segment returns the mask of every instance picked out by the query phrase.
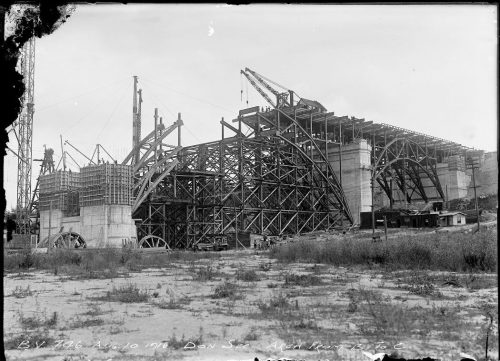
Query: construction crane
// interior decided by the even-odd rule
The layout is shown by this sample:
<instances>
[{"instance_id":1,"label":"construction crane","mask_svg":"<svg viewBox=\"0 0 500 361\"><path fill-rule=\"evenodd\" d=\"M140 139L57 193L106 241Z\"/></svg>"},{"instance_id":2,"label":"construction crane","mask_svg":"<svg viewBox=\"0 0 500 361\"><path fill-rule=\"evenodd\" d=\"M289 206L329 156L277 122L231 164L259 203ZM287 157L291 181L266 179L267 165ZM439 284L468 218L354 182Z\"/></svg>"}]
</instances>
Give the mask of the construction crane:
<instances>
[{"instance_id":1,"label":"construction crane","mask_svg":"<svg viewBox=\"0 0 500 361\"><path fill-rule=\"evenodd\" d=\"M32 161L42 162L40 169L39 175L37 178L36 184L34 189L30 203L30 214L37 214L38 219L38 211L39 189L39 182L40 176L47 174L53 173L55 171L55 167L53 157L54 152L52 148L45 148L44 153L44 159L35 159Z\"/></svg>"},{"instance_id":2,"label":"construction crane","mask_svg":"<svg viewBox=\"0 0 500 361\"><path fill-rule=\"evenodd\" d=\"M18 142L17 202L16 213L17 233L22 234L27 234L31 233L31 227L30 223L32 192L31 194L32 168L32 141L33 125L34 103L34 82L35 60L35 41L33 36L22 48L18 65L24 81L25 91L21 100L22 105L22 109L18 119L14 125L13 130Z\"/></svg>"},{"instance_id":3,"label":"construction crane","mask_svg":"<svg viewBox=\"0 0 500 361\"><path fill-rule=\"evenodd\" d=\"M272 87L268 82L269 82L281 88L286 89L286 88L273 81L258 73L246 67L245 70L241 70L240 73L243 74L250 83L264 98L273 108L281 108L287 106L294 106L294 94L297 95L291 90L287 90L284 92L280 92ZM269 95L261 88L263 87L273 94L276 100L277 101L273 101Z\"/></svg>"},{"instance_id":4,"label":"construction crane","mask_svg":"<svg viewBox=\"0 0 500 361\"><path fill-rule=\"evenodd\" d=\"M34 159L34 161L42 162L40 169L39 176L37 177L36 184L34 189L29 207L29 214L35 216L35 220L34 224L30 224L30 232L35 232L39 237L39 221L40 217L39 206L39 188L40 176L47 174L54 173L55 169L53 157L54 152L52 148L44 148L44 159Z\"/></svg>"}]
</instances>

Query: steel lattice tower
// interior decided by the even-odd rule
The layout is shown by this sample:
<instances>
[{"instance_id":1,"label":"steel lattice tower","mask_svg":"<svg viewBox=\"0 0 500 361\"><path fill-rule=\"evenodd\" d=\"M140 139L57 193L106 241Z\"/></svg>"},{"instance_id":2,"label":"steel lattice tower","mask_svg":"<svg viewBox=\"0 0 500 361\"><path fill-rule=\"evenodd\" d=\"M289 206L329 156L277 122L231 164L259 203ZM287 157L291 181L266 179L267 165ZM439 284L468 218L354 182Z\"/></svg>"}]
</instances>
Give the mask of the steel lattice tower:
<instances>
[{"instance_id":1,"label":"steel lattice tower","mask_svg":"<svg viewBox=\"0 0 500 361\"><path fill-rule=\"evenodd\" d=\"M32 152L33 115L34 111L34 81L35 59L35 41L33 36L22 48L19 63L20 71L24 79L25 89L22 99L22 109L16 125L16 129L18 138L18 152L17 197L17 216L18 232L22 234L30 233L30 212L31 190Z\"/></svg>"}]
</instances>

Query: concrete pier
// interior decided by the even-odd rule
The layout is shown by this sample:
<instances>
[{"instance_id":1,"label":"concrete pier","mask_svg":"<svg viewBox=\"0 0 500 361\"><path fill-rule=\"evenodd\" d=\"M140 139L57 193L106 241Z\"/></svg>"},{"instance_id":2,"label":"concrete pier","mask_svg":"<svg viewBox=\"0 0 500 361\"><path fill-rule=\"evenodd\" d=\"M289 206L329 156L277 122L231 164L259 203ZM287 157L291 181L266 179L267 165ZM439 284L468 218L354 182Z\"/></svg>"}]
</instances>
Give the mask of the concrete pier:
<instances>
[{"instance_id":1,"label":"concrete pier","mask_svg":"<svg viewBox=\"0 0 500 361\"><path fill-rule=\"evenodd\" d=\"M360 212L366 212L371 211L371 187L370 183L371 175L371 147L365 139L357 139L353 142L342 146L342 161L340 164L340 145L330 144L328 148L328 160L342 185L345 195L355 223L360 223Z\"/></svg>"},{"instance_id":2,"label":"concrete pier","mask_svg":"<svg viewBox=\"0 0 500 361\"><path fill-rule=\"evenodd\" d=\"M80 234L85 240L88 248L121 247L131 242L136 243L136 228L131 216L131 206L125 205L101 205L80 208L80 216L64 217L62 210L40 211L40 239L43 240L49 235L49 222L50 224L50 234L53 235L60 232L67 232L71 231Z\"/></svg>"}]
</instances>

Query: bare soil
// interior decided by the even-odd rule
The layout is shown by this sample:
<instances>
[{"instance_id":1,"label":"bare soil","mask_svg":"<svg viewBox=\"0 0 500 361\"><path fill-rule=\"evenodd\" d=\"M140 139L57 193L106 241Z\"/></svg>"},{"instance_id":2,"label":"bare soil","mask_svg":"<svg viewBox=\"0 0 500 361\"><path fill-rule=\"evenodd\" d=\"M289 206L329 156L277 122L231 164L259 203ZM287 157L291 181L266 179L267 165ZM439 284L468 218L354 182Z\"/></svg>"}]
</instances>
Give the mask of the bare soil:
<instances>
[{"instance_id":1,"label":"bare soil","mask_svg":"<svg viewBox=\"0 0 500 361\"><path fill-rule=\"evenodd\" d=\"M403 358L428 357L457 361L459 351L474 355L479 359L485 356L485 336L489 335L489 357L498 357L498 323L489 324L486 308L497 312L497 274L487 273L470 275L447 272L405 271L390 272L376 266L348 268L300 263L281 264L268 257L265 251L244 250L223 252L220 259L179 260L164 267L120 274L116 277L104 279L81 279L51 272L36 271L5 274L4 279L4 336L7 360L247 360L286 357L307 360L368 360L360 351L396 353ZM122 298L117 290L139 290Z\"/></svg>"}]
</instances>

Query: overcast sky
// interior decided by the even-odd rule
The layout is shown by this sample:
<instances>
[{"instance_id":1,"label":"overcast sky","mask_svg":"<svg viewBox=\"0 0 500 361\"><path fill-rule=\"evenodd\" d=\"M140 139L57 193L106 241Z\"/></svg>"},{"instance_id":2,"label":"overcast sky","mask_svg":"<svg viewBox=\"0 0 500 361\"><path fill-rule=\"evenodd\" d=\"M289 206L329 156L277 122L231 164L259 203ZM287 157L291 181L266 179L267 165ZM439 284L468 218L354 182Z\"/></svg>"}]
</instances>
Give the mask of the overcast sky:
<instances>
[{"instance_id":1,"label":"overcast sky","mask_svg":"<svg viewBox=\"0 0 500 361\"><path fill-rule=\"evenodd\" d=\"M143 89L142 135L152 131L154 107L158 107L166 125L172 123L180 112L184 121L183 146L220 139L220 119L232 120L240 109L255 105L267 105L257 92L241 79L240 70L248 67L293 90L303 97L319 101L338 116L347 115L390 124L448 139L467 146L492 151L497 148L497 8L489 5L416 5L410 6L352 5L251 5L247 6L207 5L158 5L78 5L73 15L54 34L36 40L35 107L33 130L33 158L43 158L43 144L54 149L57 163L61 156L60 135L89 156L98 142L120 161L130 152L132 141L132 113L133 75L139 76L139 87ZM5 183L8 210L16 204L17 159L8 153L5 164ZM39 174L39 163L33 163L33 179ZM67 147L76 160L83 164L83 158ZM12 140L10 145L14 150L18 146Z\"/></svg>"}]
</instances>

